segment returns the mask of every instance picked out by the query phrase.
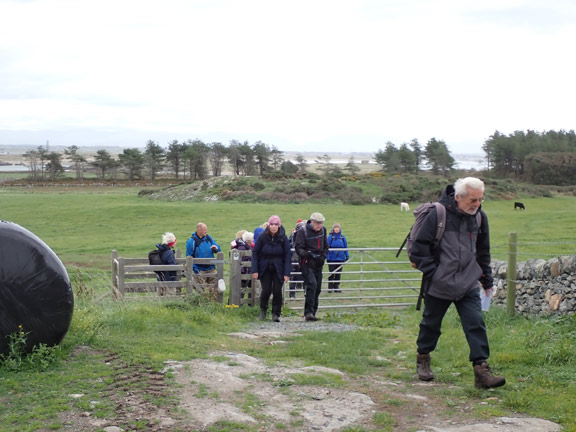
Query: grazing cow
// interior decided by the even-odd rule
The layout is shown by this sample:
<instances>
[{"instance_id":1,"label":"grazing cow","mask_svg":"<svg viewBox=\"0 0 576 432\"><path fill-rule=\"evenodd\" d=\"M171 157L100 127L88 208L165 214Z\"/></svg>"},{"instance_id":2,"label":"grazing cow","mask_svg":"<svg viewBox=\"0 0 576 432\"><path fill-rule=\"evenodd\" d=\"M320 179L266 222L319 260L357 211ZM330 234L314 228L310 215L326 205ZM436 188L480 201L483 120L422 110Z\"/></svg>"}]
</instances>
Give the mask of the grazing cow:
<instances>
[{"instance_id":1,"label":"grazing cow","mask_svg":"<svg viewBox=\"0 0 576 432\"><path fill-rule=\"evenodd\" d=\"M515 202L514 205L514 210L521 209L521 210L525 210L525 205L523 203L519 202Z\"/></svg>"},{"instance_id":2,"label":"grazing cow","mask_svg":"<svg viewBox=\"0 0 576 432\"><path fill-rule=\"evenodd\" d=\"M409 205L409 204L405 202L401 202L400 205L401 211L405 211L408 212L410 210Z\"/></svg>"}]
</instances>

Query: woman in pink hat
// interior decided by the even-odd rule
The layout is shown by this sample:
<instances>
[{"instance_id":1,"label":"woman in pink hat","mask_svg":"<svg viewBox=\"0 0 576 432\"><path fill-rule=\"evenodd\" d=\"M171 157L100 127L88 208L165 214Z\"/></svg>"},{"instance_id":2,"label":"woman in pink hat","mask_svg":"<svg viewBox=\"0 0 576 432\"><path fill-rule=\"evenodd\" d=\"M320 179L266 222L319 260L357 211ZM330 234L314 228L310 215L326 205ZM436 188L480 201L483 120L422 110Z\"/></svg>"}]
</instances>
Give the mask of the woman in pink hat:
<instances>
[{"instance_id":1,"label":"woman in pink hat","mask_svg":"<svg viewBox=\"0 0 576 432\"><path fill-rule=\"evenodd\" d=\"M291 269L291 248L280 219L276 214L269 218L267 228L257 239L252 254L252 263L251 270L254 279L259 279L261 283L262 289L260 300L260 320L266 319L267 310L270 297L272 294L272 321L279 322L283 303L283 293L282 289L284 282L289 281Z\"/></svg>"}]
</instances>

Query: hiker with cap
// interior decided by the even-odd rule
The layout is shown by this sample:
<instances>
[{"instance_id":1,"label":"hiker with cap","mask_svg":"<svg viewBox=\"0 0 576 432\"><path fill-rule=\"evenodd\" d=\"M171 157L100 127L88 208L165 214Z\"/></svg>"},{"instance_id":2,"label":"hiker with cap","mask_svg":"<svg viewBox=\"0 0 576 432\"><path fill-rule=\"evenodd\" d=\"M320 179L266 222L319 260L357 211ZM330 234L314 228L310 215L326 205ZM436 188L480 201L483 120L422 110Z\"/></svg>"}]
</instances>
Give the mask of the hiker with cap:
<instances>
[{"instance_id":1,"label":"hiker with cap","mask_svg":"<svg viewBox=\"0 0 576 432\"><path fill-rule=\"evenodd\" d=\"M488 297L493 291L488 218L481 208L485 186L480 179L473 177L457 179L455 184L446 187L439 201L446 209L444 234L437 244L435 242L438 220L436 207L432 208L424 220L414 239L411 250L411 258L423 275L424 310L417 341L417 373L420 380L429 382L435 378L430 365L430 353L435 349L441 333L442 320L451 304L455 304L469 347L469 360L473 365L476 388L491 388L505 385L505 377L493 376L487 362L490 352L486 329L482 313L479 292L479 283ZM481 216L479 223L476 216L479 211Z\"/></svg>"},{"instance_id":2,"label":"hiker with cap","mask_svg":"<svg viewBox=\"0 0 576 432\"><path fill-rule=\"evenodd\" d=\"M299 230L295 240L295 248L300 260L300 265L304 281L305 296L304 317L306 321L318 321L316 315L319 304L319 297L321 292L322 276L322 269L326 259L328 251L327 234L324 224L325 218L320 212L314 212L303 228Z\"/></svg>"},{"instance_id":3,"label":"hiker with cap","mask_svg":"<svg viewBox=\"0 0 576 432\"><path fill-rule=\"evenodd\" d=\"M282 288L284 283L289 281L291 269L291 253L289 241L286 235L280 219L277 215L271 215L266 228L260 235L256 241L252 254L252 258L251 271L254 279L259 279L261 284L262 289L260 297L260 319L265 321L270 297L272 295L272 321L276 322L280 322L281 311L283 303L283 297Z\"/></svg>"}]
</instances>

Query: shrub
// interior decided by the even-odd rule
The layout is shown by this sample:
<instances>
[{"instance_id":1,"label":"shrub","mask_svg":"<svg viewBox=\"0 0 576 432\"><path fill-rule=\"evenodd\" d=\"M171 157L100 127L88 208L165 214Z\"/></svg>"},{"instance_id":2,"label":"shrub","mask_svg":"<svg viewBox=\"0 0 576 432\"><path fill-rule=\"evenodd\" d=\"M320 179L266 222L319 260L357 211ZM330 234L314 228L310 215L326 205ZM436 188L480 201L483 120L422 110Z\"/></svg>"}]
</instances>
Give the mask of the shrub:
<instances>
[{"instance_id":1,"label":"shrub","mask_svg":"<svg viewBox=\"0 0 576 432\"><path fill-rule=\"evenodd\" d=\"M252 187L255 191L259 191L264 190L266 186L263 183L259 182L255 182L252 186Z\"/></svg>"},{"instance_id":2,"label":"shrub","mask_svg":"<svg viewBox=\"0 0 576 432\"><path fill-rule=\"evenodd\" d=\"M142 197L143 196L147 196L155 193L156 191L157 190L147 189L143 189L138 192L138 196Z\"/></svg>"},{"instance_id":3,"label":"shrub","mask_svg":"<svg viewBox=\"0 0 576 432\"><path fill-rule=\"evenodd\" d=\"M294 176L297 172L297 168L296 166L296 171L290 172L292 171L273 171L264 173L262 176L263 179L272 180L278 180L290 178L295 178Z\"/></svg>"}]
</instances>

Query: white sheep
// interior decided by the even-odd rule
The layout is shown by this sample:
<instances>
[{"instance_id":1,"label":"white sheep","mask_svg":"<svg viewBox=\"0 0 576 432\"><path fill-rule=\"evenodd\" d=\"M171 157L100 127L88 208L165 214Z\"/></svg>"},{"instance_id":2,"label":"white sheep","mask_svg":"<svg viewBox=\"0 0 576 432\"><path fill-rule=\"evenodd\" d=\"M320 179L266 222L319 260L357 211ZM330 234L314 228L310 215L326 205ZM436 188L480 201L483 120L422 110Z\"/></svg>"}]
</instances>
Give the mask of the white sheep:
<instances>
[{"instance_id":1,"label":"white sheep","mask_svg":"<svg viewBox=\"0 0 576 432\"><path fill-rule=\"evenodd\" d=\"M401 211L406 211L406 212L410 211L410 209L409 204L405 202L401 202L400 205Z\"/></svg>"}]
</instances>

